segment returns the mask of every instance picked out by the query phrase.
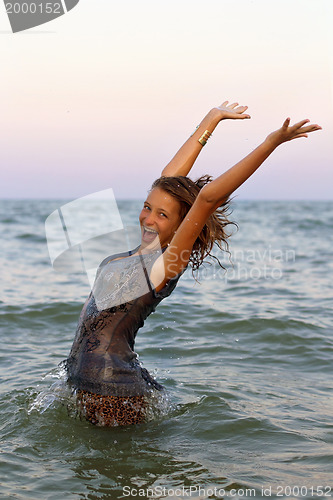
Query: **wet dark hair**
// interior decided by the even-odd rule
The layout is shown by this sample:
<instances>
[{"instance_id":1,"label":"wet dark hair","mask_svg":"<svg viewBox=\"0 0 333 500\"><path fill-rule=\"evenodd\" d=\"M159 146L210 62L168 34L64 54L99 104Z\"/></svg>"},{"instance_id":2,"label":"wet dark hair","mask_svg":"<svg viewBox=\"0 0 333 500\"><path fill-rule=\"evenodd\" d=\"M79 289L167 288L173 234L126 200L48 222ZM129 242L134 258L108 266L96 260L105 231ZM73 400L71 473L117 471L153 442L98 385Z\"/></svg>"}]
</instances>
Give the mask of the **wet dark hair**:
<instances>
[{"instance_id":1,"label":"wet dark hair","mask_svg":"<svg viewBox=\"0 0 333 500\"><path fill-rule=\"evenodd\" d=\"M238 226L235 222L229 221L228 217L230 214L230 199L217 209L210 216L194 244L189 263L193 271L198 270L205 258L209 256L214 258L223 269L224 267L216 256L211 253L214 243L223 251L230 253L227 239L231 234L226 231L226 226L231 225ZM180 203L180 217L183 220L189 211L201 189L208 183L212 181L212 177L208 175L204 175L195 181L183 176L167 177L161 177L153 182L151 189L160 188L169 194Z\"/></svg>"}]
</instances>

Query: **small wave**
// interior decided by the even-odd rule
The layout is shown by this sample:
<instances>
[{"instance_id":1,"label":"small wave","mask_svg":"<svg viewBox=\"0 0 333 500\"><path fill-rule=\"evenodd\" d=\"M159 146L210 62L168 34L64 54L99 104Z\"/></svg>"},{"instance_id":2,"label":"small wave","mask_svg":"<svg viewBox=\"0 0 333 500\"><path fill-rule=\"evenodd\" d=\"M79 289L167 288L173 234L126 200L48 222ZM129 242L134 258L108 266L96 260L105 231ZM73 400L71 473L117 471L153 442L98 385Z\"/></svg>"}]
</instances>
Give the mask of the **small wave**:
<instances>
[{"instance_id":1,"label":"small wave","mask_svg":"<svg viewBox=\"0 0 333 500\"><path fill-rule=\"evenodd\" d=\"M46 240L45 236L42 236L31 233L22 233L24 234L19 234L15 237L18 239L29 240L35 242L42 243L46 243Z\"/></svg>"},{"instance_id":2,"label":"small wave","mask_svg":"<svg viewBox=\"0 0 333 500\"><path fill-rule=\"evenodd\" d=\"M58 323L67 323L71 319L77 319L79 310L82 306L82 303L76 302L55 302L51 303L37 303L30 305L16 306L5 304L0 304L0 316L2 321L18 323L36 319L41 320L47 319L47 321L54 321Z\"/></svg>"},{"instance_id":3,"label":"small wave","mask_svg":"<svg viewBox=\"0 0 333 500\"><path fill-rule=\"evenodd\" d=\"M4 218L0 220L0 223L5 224L14 224L18 222L15 218L9 217L5 218Z\"/></svg>"},{"instance_id":4,"label":"small wave","mask_svg":"<svg viewBox=\"0 0 333 500\"><path fill-rule=\"evenodd\" d=\"M230 332L260 333L262 334L266 332L270 335L268 340L272 340L271 334L273 336L275 331L279 335L278 339L281 340L282 333L286 332L290 334L290 332L301 332L302 338L307 331L310 337L315 332L321 331L321 327L305 321L291 319L289 318L263 318L255 317L257 318L243 319L224 323L223 328L223 332Z\"/></svg>"},{"instance_id":5,"label":"small wave","mask_svg":"<svg viewBox=\"0 0 333 500\"><path fill-rule=\"evenodd\" d=\"M298 222L297 226L295 227L299 229L312 230L318 231L318 229L323 229L332 230L333 226L333 220L331 219L326 220L310 219L309 218Z\"/></svg>"}]
</instances>

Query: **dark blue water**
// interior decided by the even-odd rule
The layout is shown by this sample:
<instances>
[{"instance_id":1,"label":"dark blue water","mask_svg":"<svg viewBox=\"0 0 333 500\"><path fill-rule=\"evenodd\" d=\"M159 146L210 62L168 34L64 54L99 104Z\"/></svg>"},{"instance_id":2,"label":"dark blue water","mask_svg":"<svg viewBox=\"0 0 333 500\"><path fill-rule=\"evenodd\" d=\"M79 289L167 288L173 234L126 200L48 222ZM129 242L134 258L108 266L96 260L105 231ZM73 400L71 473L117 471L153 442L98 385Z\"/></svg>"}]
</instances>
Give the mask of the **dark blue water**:
<instances>
[{"instance_id":1,"label":"dark blue water","mask_svg":"<svg viewBox=\"0 0 333 500\"><path fill-rule=\"evenodd\" d=\"M121 428L97 428L75 416L64 381L64 373L57 365L68 355L80 310L90 286L83 274L55 274L50 264L43 227L46 217L63 203L50 201L0 201L0 219L2 238L0 261L1 280L0 325L1 336L0 359L1 388L0 399L0 498L31 499L188 498L333 498L333 492L333 312L333 202L234 202L233 219L239 223L239 230L230 240L231 259L222 256L226 272L213 263L200 271L197 283L187 271L173 294L163 301L138 335L136 349L144 366L168 389L169 398L150 422L138 426ZM119 204L124 224L134 224L141 202L123 202Z\"/></svg>"}]
</instances>

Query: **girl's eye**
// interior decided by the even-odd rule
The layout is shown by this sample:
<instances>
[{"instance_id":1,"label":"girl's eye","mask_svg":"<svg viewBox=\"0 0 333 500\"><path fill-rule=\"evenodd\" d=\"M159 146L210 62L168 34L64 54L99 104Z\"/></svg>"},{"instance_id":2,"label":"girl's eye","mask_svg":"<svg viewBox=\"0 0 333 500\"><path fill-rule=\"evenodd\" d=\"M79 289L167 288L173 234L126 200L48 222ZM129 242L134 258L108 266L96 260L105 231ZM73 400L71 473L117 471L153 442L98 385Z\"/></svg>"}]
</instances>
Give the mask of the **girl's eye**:
<instances>
[{"instance_id":1,"label":"girl's eye","mask_svg":"<svg viewBox=\"0 0 333 500\"><path fill-rule=\"evenodd\" d=\"M161 212L160 215L166 218L167 218L166 214L165 214Z\"/></svg>"}]
</instances>

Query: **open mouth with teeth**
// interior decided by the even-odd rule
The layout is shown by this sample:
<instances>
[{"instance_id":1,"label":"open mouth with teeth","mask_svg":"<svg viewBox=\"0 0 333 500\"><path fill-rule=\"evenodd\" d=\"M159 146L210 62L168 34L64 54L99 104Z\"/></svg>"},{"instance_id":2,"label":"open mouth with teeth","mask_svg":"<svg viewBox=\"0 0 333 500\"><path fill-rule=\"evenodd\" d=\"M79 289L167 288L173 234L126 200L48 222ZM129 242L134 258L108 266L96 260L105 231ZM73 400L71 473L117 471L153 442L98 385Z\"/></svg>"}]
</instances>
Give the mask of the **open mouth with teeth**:
<instances>
[{"instance_id":1,"label":"open mouth with teeth","mask_svg":"<svg viewBox=\"0 0 333 500\"><path fill-rule=\"evenodd\" d=\"M148 228L144 226L142 226L142 241L146 242L144 243L149 243L153 242L158 235L158 232L154 230Z\"/></svg>"}]
</instances>

